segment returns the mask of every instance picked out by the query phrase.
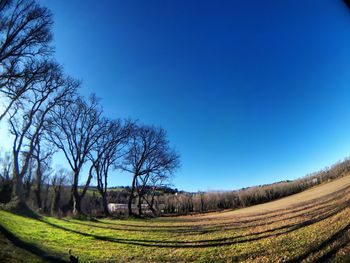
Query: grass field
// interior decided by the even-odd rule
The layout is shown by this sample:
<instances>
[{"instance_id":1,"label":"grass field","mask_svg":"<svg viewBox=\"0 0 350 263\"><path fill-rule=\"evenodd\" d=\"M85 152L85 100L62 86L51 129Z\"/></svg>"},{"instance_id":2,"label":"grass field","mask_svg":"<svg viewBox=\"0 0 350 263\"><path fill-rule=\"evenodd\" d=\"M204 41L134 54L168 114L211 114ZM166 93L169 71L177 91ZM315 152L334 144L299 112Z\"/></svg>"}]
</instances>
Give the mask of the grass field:
<instances>
[{"instance_id":1,"label":"grass field","mask_svg":"<svg viewBox=\"0 0 350 263\"><path fill-rule=\"evenodd\" d=\"M131 219L127 220L109 220L85 221L70 219L59 219L47 217L27 218L0 210L0 262L39 262L68 260L68 250L72 248L73 254L78 255L81 262L235 262L239 261L254 262L348 262L350 253L350 175L295 195L272 202L238 210L200 215L144 220Z\"/></svg>"}]
</instances>

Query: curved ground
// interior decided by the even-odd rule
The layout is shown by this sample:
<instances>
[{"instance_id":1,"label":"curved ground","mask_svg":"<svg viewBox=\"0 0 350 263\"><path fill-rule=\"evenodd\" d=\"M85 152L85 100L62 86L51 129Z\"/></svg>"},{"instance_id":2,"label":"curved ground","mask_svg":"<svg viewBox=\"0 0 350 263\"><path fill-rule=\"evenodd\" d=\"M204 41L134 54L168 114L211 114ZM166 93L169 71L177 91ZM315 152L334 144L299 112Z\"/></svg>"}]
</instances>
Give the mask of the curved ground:
<instances>
[{"instance_id":1,"label":"curved ground","mask_svg":"<svg viewBox=\"0 0 350 263\"><path fill-rule=\"evenodd\" d=\"M255 262L345 262L349 260L350 234L350 175L332 182L318 186L304 192L272 202L234 211L172 218L161 218L149 220L103 220L93 221L63 220L47 217L32 219L19 216L0 210L0 231L9 238L19 251L26 250L32 257L17 254L13 262L57 261L59 257L67 261L69 248L78 256L81 262ZM3 250L0 246L0 259L4 258Z\"/></svg>"},{"instance_id":2,"label":"curved ground","mask_svg":"<svg viewBox=\"0 0 350 263\"><path fill-rule=\"evenodd\" d=\"M286 207L299 204L301 202L303 202L317 199L336 192L342 189L350 187L350 175L349 175L333 181L316 186L310 189L304 191L300 193L290 196L274 201L241 209L239 209L232 211L220 213L220 217L221 216L227 216L244 214L253 213L259 213L262 211L269 211L286 208ZM219 214L217 213L209 213L211 214L202 215L203 218L217 217Z\"/></svg>"}]
</instances>

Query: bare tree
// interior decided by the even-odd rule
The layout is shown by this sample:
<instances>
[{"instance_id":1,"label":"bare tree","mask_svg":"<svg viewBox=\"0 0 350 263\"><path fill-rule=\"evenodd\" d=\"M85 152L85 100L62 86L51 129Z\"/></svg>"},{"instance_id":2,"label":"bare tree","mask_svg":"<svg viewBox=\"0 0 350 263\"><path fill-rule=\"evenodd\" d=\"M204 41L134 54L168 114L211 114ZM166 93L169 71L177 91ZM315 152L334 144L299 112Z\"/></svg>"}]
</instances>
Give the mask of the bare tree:
<instances>
[{"instance_id":1,"label":"bare tree","mask_svg":"<svg viewBox=\"0 0 350 263\"><path fill-rule=\"evenodd\" d=\"M171 174L167 173L161 174L163 173L153 173L149 175L148 176L141 179L141 184L137 182L137 190L140 194L139 193L139 198L141 197L146 203L154 215L158 214L155 208L155 198L159 190L164 189L162 188L167 187L169 182L171 178L170 177ZM147 181L143 180L147 178Z\"/></svg>"},{"instance_id":2,"label":"bare tree","mask_svg":"<svg viewBox=\"0 0 350 263\"><path fill-rule=\"evenodd\" d=\"M101 130L101 134L98 139L93 151L90 153L89 158L92 164L90 168L89 175L91 178L95 172L97 183L97 188L102 198L103 207L105 216L109 216L107 195L108 183L108 174L111 168L115 168L117 164L117 161L121 159L126 153L126 147L131 133L134 125L131 121L126 121L125 125L121 120L107 121L109 120L102 120L103 124L100 126L105 127Z\"/></svg>"},{"instance_id":3,"label":"bare tree","mask_svg":"<svg viewBox=\"0 0 350 263\"><path fill-rule=\"evenodd\" d=\"M151 175L159 175L172 174L179 166L179 155L174 150L169 147L169 143L166 137L166 133L164 129L150 126L142 126L135 129L131 137L130 149L125 159L123 169L133 174L130 197L129 196L128 205L129 215L133 215L132 208L132 203L135 196L135 189L138 190L139 204L139 215L142 214L141 202L144 188L146 185Z\"/></svg>"},{"instance_id":4,"label":"bare tree","mask_svg":"<svg viewBox=\"0 0 350 263\"><path fill-rule=\"evenodd\" d=\"M34 160L35 159L31 158L29 160L28 168L25 173L22 180L23 180L23 184L24 196L25 200L28 200L30 196L33 184L34 184L33 171L33 170L35 166ZM28 154L26 152L22 154L24 155Z\"/></svg>"},{"instance_id":5,"label":"bare tree","mask_svg":"<svg viewBox=\"0 0 350 263\"><path fill-rule=\"evenodd\" d=\"M33 159L34 159L36 163L35 180L35 188L34 190L36 201L37 206L40 210L42 207L42 187L44 180L44 175L45 171L49 170L50 166L51 159L55 151L55 149L50 145L45 147L45 149L41 149L44 147L42 146L44 139L43 141L43 136L38 136L37 138L36 147L34 148L33 155Z\"/></svg>"},{"instance_id":6,"label":"bare tree","mask_svg":"<svg viewBox=\"0 0 350 263\"><path fill-rule=\"evenodd\" d=\"M52 113L52 128L49 132L50 141L60 150L64 153L69 165L73 172L73 180L71 201L74 215L82 213L81 206L81 201L85 194L90 184L92 178L89 176L81 193L79 193L79 185L80 173L84 165L88 160L88 156L92 151L96 144L98 139L101 134L101 120L102 110L95 95L91 95L87 101L81 97L76 97L75 102L71 104L64 105Z\"/></svg>"},{"instance_id":7,"label":"bare tree","mask_svg":"<svg viewBox=\"0 0 350 263\"><path fill-rule=\"evenodd\" d=\"M50 121L49 115L57 106L68 103L76 90L78 83L72 79L63 77L60 67L54 63L50 63L50 69L46 75L31 84L32 87L30 92L25 95L27 96L16 102L11 110L8 120L10 125L10 131L14 138L12 149L14 187L13 196L18 197L19 201L24 202L23 187L23 178L28 168L30 161L33 156L33 152L41 138L39 138L45 126L49 125Z\"/></svg>"},{"instance_id":8,"label":"bare tree","mask_svg":"<svg viewBox=\"0 0 350 263\"><path fill-rule=\"evenodd\" d=\"M1 100L6 103L3 110L0 114L0 122L16 100L18 100L29 88L29 86L19 85L18 82L27 82L31 78L42 71L46 70L40 62L42 60L53 53L53 49L50 45L52 38L51 28L53 23L51 12L46 8L40 6L33 0L0 0L0 90Z\"/></svg>"},{"instance_id":9,"label":"bare tree","mask_svg":"<svg viewBox=\"0 0 350 263\"><path fill-rule=\"evenodd\" d=\"M4 118L11 108L15 106L14 103L20 103L20 99L25 100L25 95L28 95L29 91L34 88L37 82L39 82L49 74L52 66L52 64L46 61L34 61L27 65L26 65L21 74L11 79L7 79L6 85L2 85L2 87L0 90L0 94L2 105L0 105L3 108L0 113L0 121Z\"/></svg>"}]
</instances>

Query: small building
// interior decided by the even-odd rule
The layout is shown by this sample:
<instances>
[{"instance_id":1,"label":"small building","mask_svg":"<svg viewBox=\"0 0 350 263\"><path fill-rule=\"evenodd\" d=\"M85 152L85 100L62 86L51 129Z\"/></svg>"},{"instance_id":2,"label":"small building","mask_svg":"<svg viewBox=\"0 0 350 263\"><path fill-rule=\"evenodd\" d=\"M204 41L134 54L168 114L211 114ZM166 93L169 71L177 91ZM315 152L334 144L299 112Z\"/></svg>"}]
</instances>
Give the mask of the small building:
<instances>
[{"instance_id":1,"label":"small building","mask_svg":"<svg viewBox=\"0 0 350 263\"><path fill-rule=\"evenodd\" d=\"M128 210L128 205L126 204L110 203L108 205L108 209L110 213L119 212L125 212L123 211L127 212ZM133 206L132 209L135 209ZM136 205L131 205L134 206Z\"/></svg>"},{"instance_id":2,"label":"small building","mask_svg":"<svg viewBox=\"0 0 350 263\"><path fill-rule=\"evenodd\" d=\"M108 209L110 213L127 213L128 211L128 204L114 203L109 203L108 205ZM142 211L145 212L149 211L149 206L146 204L141 204ZM132 204L132 208L131 206L133 212L137 212L138 210L138 205L134 204Z\"/></svg>"},{"instance_id":3,"label":"small building","mask_svg":"<svg viewBox=\"0 0 350 263\"><path fill-rule=\"evenodd\" d=\"M313 178L312 180L312 184L318 184L319 183L319 179L317 178Z\"/></svg>"}]
</instances>

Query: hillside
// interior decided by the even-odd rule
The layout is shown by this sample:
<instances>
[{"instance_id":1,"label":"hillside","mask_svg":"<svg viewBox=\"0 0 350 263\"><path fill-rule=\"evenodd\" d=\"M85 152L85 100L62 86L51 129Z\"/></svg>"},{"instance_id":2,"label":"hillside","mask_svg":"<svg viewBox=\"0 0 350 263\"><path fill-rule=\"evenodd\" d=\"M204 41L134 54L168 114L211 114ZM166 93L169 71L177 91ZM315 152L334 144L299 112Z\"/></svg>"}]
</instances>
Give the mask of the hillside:
<instances>
[{"instance_id":1,"label":"hillside","mask_svg":"<svg viewBox=\"0 0 350 263\"><path fill-rule=\"evenodd\" d=\"M323 184L298 194L272 202L238 210L218 213L170 218L160 218L149 220L113 220L107 219L95 221L68 220L45 217L34 219L12 214L4 211L0 211L0 222L3 234L8 235L7 231L13 235L11 240L15 240L17 246L16 253L10 253L13 244L0 235L1 244L7 243L0 248L0 259L9 262L45 262L51 255L68 261L68 250L72 249L74 254L78 255L82 262L233 262L238 261L261 262L276 261L293 262L335 261L343 262L349 259L350 247L350 175L331 182Z\"/></svg>"},{"instance_id":2,"label":"hillside","mask_svg":"<svg viewBox=\"0 0 350 263\"><path fill-rule=\"evenodd\" d=\"M321 185L316 186L312 188L291 196L285 197L278 200L262 204L252 206L245 208L239 209L232 211L221 213L220 216L229 216L259 213L259 212L264 211L264 212L285 209L289 207L297 206L304 202L317 202L317 200L329 195L331 195L337 192L345 189L350 188L350 175L343 177ZM216 213L210 214L206 215L200 216L203 218L217 217L219 215Z\"/></svg>"}]
</instances>

